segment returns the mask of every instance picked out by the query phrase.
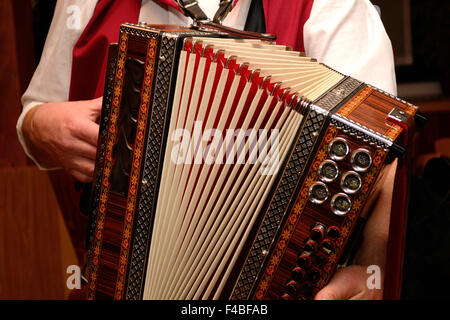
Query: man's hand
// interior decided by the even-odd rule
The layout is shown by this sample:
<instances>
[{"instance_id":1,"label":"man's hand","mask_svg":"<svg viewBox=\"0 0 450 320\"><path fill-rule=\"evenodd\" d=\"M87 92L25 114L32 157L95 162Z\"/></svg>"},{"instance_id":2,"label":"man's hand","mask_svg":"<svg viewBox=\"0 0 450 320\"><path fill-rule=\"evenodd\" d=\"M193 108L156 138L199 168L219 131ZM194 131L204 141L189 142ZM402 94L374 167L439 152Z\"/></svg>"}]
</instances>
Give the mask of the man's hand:
<instances>
[{"instance_id":1,"label":"man's hand","mask_svg":"<svg viewBox=\"0 0 450 320\"><path fill-rule=\"evenodd\" d=\"M367 286L367 279L371 275L367 273L367 267L358 265L352 265L338 270L329 283L317 293L315 299L318 300L382 300L382 289L372 289Z\"/></svg>"},{"instance_id":2,"label":"man's hand","mask_svg":"<svg viewBox=\"0 0 450 320\"><path fill-rule=\"evenodd\" d=\"M43 104L34 108L27 113L22 126L22 130L29 148L33 155L40 164L50 167L59 166L65 169L81 182L88 182L92 181L93 174L95 163L97 143L99 128L98 121L101 111L102 101L102 97L91 100L71 102L49 103Z\"/></svg>"}]
</instances>

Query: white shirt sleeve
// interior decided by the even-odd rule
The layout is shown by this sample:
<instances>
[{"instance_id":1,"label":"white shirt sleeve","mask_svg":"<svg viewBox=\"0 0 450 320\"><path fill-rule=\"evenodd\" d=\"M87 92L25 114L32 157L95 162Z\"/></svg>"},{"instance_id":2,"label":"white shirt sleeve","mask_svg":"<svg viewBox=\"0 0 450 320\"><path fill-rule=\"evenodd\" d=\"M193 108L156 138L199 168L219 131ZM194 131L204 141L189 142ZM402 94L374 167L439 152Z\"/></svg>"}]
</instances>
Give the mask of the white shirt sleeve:
<instances>
[{"instance_id":1,"label":"white shirt sleeve","mask_svg":"<svg viewBox=\"0 0 450 320\"><path fill-rule=\"evenodd\" d=\"M54 15L47 37L39 65L35 71L30 83L22 98L23 109L16 126L18 137L26 154L33 160L40 169L56 169L41 166L36 160L30 152L25 142L22 131L22 125L25 115L33 108L41 104L49 102L67 101L69 92L72 63L72 54L73 48L78 39L94 12L96 1L74 0L63 1L59 0L56 4Z\"/></svg>"},{"instance_id":2,"label":"white shirt sleeve","mask_svg":"<svg viewBox=\"0 0 450 320\"><path fill-rule=\"evenodd\" d=\"M311 12L310 17L304 25L304 42L306 54L347 75L390 93L396 95L396 87L395 70L392 46L378 13L369 0L341 0L337 1L323 0L315 0Z\"/></svg>"}]
</instances>

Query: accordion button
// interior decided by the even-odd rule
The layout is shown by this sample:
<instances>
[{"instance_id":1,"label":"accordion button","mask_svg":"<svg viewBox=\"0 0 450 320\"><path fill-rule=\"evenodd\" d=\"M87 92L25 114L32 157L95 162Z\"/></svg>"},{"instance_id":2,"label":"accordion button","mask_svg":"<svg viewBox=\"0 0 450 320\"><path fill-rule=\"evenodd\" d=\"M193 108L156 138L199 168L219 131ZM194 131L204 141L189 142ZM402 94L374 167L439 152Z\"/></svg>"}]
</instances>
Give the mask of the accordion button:
<instances>
[{"instance_id":1,"label":"accordion button","mask_svg":"<svg viewBox=\"0 0 450 320\"><path fill-rule=\"evenodd\" d=\"M372 158L369 151L365 149L361 148L356 150L352 153L351 160L351 162L354 170L358 172L364 172L368 170L372 164Z\"/></svg>"},{"instance_id":2,"label":"accordion button","mask_svg":"<svg viewBox=\"0 0 450 320\"><path fill-rule=\"evenodd\" d=\"M305 243L304 250L309 252L313 252L317 251L317 242L311 239L310 239Z\"/></svg>"},{"instance_id":3,"label":"accordion button","mask_svg":"<svg viewBox=\"0 0 450 320\"><path fill-rule=\"evenodd\" d=\"M287 293L285 293L281 296L281 300L293 300L293 297Z\"/></svg>"},{"instance_id":4,"label":"accordion button","mask_svg":"<svg viewBox=\"0 0 450 320\"><path fill-rule=\"evenodd\" d=\"M341 182L340 182L342 190L347 193L350 194L354 194L359 191L362 185L362 180L359 174L353 171L348 171L342 175Z\"/></svg>"},{"instance_id":5,"label":"accordion button","mask_svg":"<svg viewBox=\"0 0 450 320\"><path fill-rule=\"evenodd\" d=\"M306 296L311 296L313 291L313 287L314 287L312 283L310 282L304 282L301 287L300 289L300 293L304 294Z\"/></svg>"},{"instance_id":6,"label":"accordion button","mask_svg":"<svg viewBox=\"0 0 450 320\"><path fill-rule=\"evenodd\" d=\"M298 289L298 284L297 282L292 280L293 281L289 281L286 285L286 287L285 289L288 294L292 296L293 296L297 293Z\"/></svg>"},{"instance_id":7,"label":"accordion button","mask_svg":"<svg viewBox=\"0 0 450 320\"><path fill-rule=\"evenodd\" d=\"M324 183L320 182L316 182L310 187L309 192L309 197L310 201L316 204L321 204L325 202L328 198L329 197L329 193L328 189Z\"/></svg>"},{"instance_id":8,"label":"accordion button","mask_svg":"<svg viewBox=\"0 0 450 320\"><path fill-rule=\"evenodd\" d=\"M344 138L338 137L337 137L330 143L329 148L329 153L331 158L338 161L342 160L349 154L350 150L350 149L347 142Z\"/></svg>"},{"instance_id":9,"label":"accordion button","mask_svg":"<svg viewBox=\"0 0 450 320\"><path fill-rule=\"evenodd\" d=\"M319 241L323 239L325 235L325 227L323 224L319 223L315 223L315 224L311 230L310 237L312 239L316 241Z\"/></svg>"},{"instance_id":10,"label":"accordion button","mask_svg":"<svg viewBox=\"0 0 450 320\"><path fill-rule=\"evenodd\" d=\"M346 215L351 209L352 205L350 198L346 194L342 193L338 193L332 197L330 205L332 211L335 215L342 216Z\"/></svg>"},{"instance_id":11,"label":"accordion button","mask_svg":"<svg viewBox=\"0 0 450 320\"><path fill-rule=\"evenodd\" d=\"M327 255L323 252L322 251L320 252L316 255L316 265L319 266L323 265L327 260Z\"/></svg>"},{"instance_id":12,"label":"accordion button","mask_svg":"<svg viewBox=\"0 0 450 320\"><path fill-rule=\"evenodd\" d=\"M332 182L338 177L339 173L338 167L336 163L334 161L330 160L326 160L319 165L318 173L319 175L321 180L325 182Z\"/></svg>"},{"instance_id":13,"label":"accordion button","mask_svg":"<svg viewBox=\"0 0 450 320\"><path fill-rule=\"evenodd\" d=\"M298 257L297 264L298 266L305 269L310 267L311 263L311 253L309 252L304 252Z\"/></svg>"},{"instance_id":14,"label":"accordion button","mask_svg":"<svg viewBox=\"0 0 450 320\"><path fill-rule=\"evenodd\" d=\"M322 247L329 251L334 252L335 248L335 246L334 242L330 239L326 238L328 239L326 239L321 243Z\"/></svg>"},{"instance_id":15,"label":"accordion button","mask_svg":"<svg viewBox=\"0 0 450 320\"><path fill-rule=\"evenodd\" d=\"M291 275L292 279L298 282L300 282L303 278L305 273L303 269L299 267L296 267L292 270Z\"/></svg>"},{"instance_id":16,"label":"accordion button","mask_svg":"<svg viewBox=\"0 0 450 320\"><path fill-rule=\"evenodd\" d=\"M311 282L315 283L320 279L321 275L321 274L320 270L316 268L312 268L308 273L307 279L308 278Z\"/></svg>"}]
</instances>

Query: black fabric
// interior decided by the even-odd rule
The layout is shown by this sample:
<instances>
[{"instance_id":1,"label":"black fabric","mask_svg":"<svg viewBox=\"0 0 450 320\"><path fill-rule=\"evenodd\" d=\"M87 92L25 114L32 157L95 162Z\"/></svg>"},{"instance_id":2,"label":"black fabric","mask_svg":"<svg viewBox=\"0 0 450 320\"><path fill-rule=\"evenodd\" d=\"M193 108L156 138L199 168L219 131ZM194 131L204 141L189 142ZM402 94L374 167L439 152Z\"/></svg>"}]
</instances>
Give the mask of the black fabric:
<instances>
[{"instance_id":1,"label":"black fabric","mask_svg":"<svg viewBox=\"0 0 450 320\"><path fill-rule=\"evenodd\" d=\"M450 293L448 289L450 285L450 255L448 254L450 246L450 159L442 157L429 160L424 170L422 178L414 178L411 185L411 195L408 216L408 221L405 248L405 256L403 272L403 282L401 299L450 299Z\"/></svg>"},{"instance_id":2,"label":"black fabric","mask_svg":"<svg viewBox=\"0 0 450 320\"><path fill-rule=\"evenodd\" d=\"M251 31L255 32L264 33L266 32L266 28L264 14L263 5L262 0L252 0L244 29L246 31Z\"/></svg>"}]
</instances>

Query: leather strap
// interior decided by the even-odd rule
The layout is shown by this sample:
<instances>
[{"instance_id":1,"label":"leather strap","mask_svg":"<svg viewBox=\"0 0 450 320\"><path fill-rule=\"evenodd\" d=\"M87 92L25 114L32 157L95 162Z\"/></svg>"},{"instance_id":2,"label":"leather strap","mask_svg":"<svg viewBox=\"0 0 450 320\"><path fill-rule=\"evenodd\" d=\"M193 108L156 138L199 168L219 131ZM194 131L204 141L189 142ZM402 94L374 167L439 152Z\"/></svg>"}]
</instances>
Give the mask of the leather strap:
<instances>
[{"instance_id":1,"label":"leather strap","mask_svg":"<svg viewBox=\"0 0 450 320\"><path fill-rule=\"evenodd\" d=\"M193 19L194 21L195 22L200 21L204 21L209 20L207 16L204 12L199 6L197 1L195 0L176 0L177 3L179 7L185 15Z\"/></svg>"},{"instance_id":2,"label":"leather strap","mask_svg":"<svg viewBox=\"0 0 450 320\"><path fill-rule=\"evenodd\" d=\"M233 0L220 0L219 7L213 19L213 22L221 24L225 18L231 10L233 6Z\"/></svg>"}]
</instances>

